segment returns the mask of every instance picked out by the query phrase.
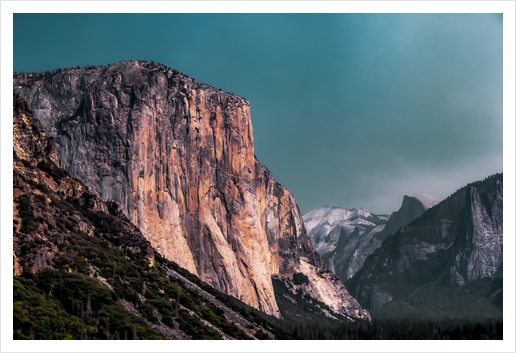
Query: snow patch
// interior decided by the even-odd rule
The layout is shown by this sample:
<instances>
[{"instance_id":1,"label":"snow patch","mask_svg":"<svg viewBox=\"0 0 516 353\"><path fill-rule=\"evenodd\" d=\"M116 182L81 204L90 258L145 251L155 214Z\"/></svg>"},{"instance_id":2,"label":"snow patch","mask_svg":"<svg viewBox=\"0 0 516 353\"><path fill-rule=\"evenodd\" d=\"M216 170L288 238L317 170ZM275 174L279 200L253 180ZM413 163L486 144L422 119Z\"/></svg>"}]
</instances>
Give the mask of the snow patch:
<instances>
[{"instance_id":1,"label":"snow patch","mask_svg":"<svg viewBox=\"0 0 516 353\"><path fill-rule=\"evenodd\" d=\"M316 250L321 256L335 251L340 238L346 239L344 248L335 253L331 257L331 265L328 257L325 261L327 268L331 271L338 274L344 280L351 277L356 271L361 268L366 257L380 246L382 242L372 237L377 233L382 231L390 217L383 215L375 215L362 208L356 209L346 209L330 206L323 206L309 212L303 216L308 236Z\"/></svg>"},{"instance_id":2,"label":"snow patch","mask_svg":"<svg viewBox=\"0 0 516 353\"><path fill-rule=\"evenodd\" d=\"M430 196L423 194L418 194L416 195L411 195L410 197L414 198L421 202L423 206L427 209L428 209L438 204L440 202L439 201Z\"/></svg>"}]
</instances>

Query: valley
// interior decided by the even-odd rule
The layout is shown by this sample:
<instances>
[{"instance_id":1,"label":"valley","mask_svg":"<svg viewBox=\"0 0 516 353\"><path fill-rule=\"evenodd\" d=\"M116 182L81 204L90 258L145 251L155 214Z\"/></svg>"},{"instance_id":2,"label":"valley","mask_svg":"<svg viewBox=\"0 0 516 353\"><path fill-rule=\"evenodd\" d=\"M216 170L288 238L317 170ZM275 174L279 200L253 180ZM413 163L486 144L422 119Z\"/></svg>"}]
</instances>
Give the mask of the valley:
<instances>
[{"instance_id":1,"label":"valley","mask_svg":"<svg viewBox=\"0 0 516 353\"><path fill-rule=\"evenodd\" d=\"M443 339L501 338L503 314L503 174L497 174L469 184L440 202L427 195L405 195L399 210L390 214L373 214L366 210L322 206L302 216L293 196L255 156L249 101L204 84L163 65L142 61L128 61L108 66L66 69L46 74L19 74L14 77L13 110L13 241L14 339L219 339L228 340L341 339Z\"/></svg>"}]
</instances>

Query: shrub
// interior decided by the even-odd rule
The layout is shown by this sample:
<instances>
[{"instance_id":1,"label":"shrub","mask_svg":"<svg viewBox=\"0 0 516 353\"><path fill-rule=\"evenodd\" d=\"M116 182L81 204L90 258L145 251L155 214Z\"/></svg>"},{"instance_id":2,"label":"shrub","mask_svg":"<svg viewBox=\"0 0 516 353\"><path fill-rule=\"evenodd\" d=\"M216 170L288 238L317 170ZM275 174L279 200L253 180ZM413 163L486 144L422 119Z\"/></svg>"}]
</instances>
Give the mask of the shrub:
<instances>
[{"instance_id":1,"label":"shrub","mask_svg":"<svg viewBox=\"0 0 516 353\"><path fill-rule=\"evenodd\" d=\"M260 330L258 330L255 335L256 338L260 340L268 340L270 339L268 335L264 332Z\"/></svg>"},{"instance_id":2,"label":"shrub","mask_svg":"<svg viewBox=\"0 0 516 353\"><path fill-rule=\"evenodd\" d=\"M31 216L27 216L22 219L22 224L20 230L23 233L29 233L32 231L37 229L38 227L38 223L37 223L35 218Z\"/></svg>"},{"instance_id":3,"label":"shrub","mask_svg":"<svg viewBox=\"0 0 516 353\"><path fill-rule=\"evenodd\" d=\"M61 179L68 175L68 173L63 169L56 166L53 162L49 161L42 161L37 164L38 168L43 171L49 174L55 181L59 183Z\"/></svg>"}]
</instances>

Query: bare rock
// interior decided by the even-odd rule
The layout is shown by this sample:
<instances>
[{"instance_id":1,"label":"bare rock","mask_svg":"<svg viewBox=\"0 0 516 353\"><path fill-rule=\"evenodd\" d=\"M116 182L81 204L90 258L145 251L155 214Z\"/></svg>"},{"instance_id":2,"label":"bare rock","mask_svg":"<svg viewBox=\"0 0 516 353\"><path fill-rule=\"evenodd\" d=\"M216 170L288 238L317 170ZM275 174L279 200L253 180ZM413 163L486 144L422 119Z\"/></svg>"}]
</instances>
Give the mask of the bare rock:
<instances>
[{"instance_id":1,"label":"bare rock","mask_svg":"<svg viewBox=\"0 0 516 353\"><path fill-rule=\"evenodd\" d=\"M344 287L318 274L317 269L323 269L323 262L313 248L306 233L301 215L292 195L271 176L270 172L255 158L249 101L197 82L187 76L158 64L137 61L121 63L102 68L64 70L48 77L21 75L14 77L14 90L24 98L35 116L54 139L64 168L73 176L82 180L87 187L105 201L112 200L120 205L120 209L142 232L156 250L215 287L266 313L281 317L272 283L273 275L286 280L299 272L306 273L311 284L310 293L322 301L330 296L335 310L349 311L346 304L351 298ZM322 288L331 288L331 296Z\"/></svg>"}]
</instances>

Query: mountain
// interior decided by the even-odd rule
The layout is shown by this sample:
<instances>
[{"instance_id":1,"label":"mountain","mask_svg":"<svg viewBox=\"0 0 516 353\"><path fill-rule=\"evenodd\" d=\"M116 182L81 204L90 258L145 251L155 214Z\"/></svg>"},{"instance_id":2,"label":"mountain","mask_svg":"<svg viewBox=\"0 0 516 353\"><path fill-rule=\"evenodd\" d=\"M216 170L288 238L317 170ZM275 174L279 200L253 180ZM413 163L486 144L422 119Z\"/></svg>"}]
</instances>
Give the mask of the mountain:
<instances>
[{"instance_id":1,"label":"mountain","mask_svg":"<svg viewBox=\"0 0 516 353\"><path fill-rule=\"evenodd\" d=\"M60 165L59 157L52 139L47 137L42 127L31 115L25 102L15 95L13 107L13 295L13 339L287 339L291 337L268 320L264 315L233 298L214 289L174 263L163 258L136 227L119 213L115 204L103 202L78 180L70 176Z\"/></svg>"},{"instance_id":2,"label":"mountain","mask_svg":"<svg viewBox=\"0 0 516 353\"><path fill-rule=\"evenodd\" d=\"M365 259L377 249L388 236L393 235L402 227L418 217L426 210L436 205L438 201L427 195L419 195L409 196L405 195L402 205L398 211L393 212L391 216L370 214L366 209L346 209L329 206L323 206L307 213L303 217L308 234L312 243L325 262L326 267L336 274L344 282L351 278L363 266Z\"/></svg>"},{"instance_id":3,"label":"mountain","mask_svg":"<svg viewBox=\"0 0 516 353\"><path fill-rule=\"evenodd\" d=\"M123 216L115 203L105 203L59 166L59 157L52 139L47 137L41 125L33 119L26 105L20 97L15 97L13 123L13 295L13 339L287 339L503 339L503 324L500 320L494 321L472 322L452 320L437 321L405 320L342 321L330 320L322 321L317 313L317 304L298 293L293 300L289 291L279 292L278 302L282 308L284 304L296 320L276 319L252 308L232 297L218 291L176 264L167 260L154 250L138 229ZM489 297L501 299L498 289ZM304 299L299 301L304 307L297 306L294 299ZM501 287L501 275L495 279ZM303 276L296 276L298 282L303 281ZM275 287L282 282L274 281Z\"/></svg>"},{"instance_id":4,"label":"mountain","mask_svg":"<svg viewBox=\"0 0 516 353\"><path fill-rule=\"evenodd\" d=\"M438 204L439 202L430 196L421 194L410 196L405 195L401 206L399 210L392 213L383 231L377 234L377 238L383 241L389 236L395 234L401 227L406 225L418 217L428 209Z\"/></svg>"},{"instance_id":5,"label":"mountain","mask_svg":"<svg viewBox=\"0 0 516 353\"><path fill-rule=\"evenodd\" d=\"M374 215L363 209L347 209L330 206L322 206L307 213L303 217L308 234L313 245L325 261L326 267L336 274L343 282L352 277L362 266L367 256L373 252L381 245L381 241L375 235L383 231L389 219L387 215Z\"/></svg>"},{"instance_id":6,"label":"mountain","mask_svg":"<svg viewBox=\"0 0 516 353\"><path fill-rule=\"evenodd\" d=\"M422 213L420 217L400 229L394 236L388 237L378 249L366 259L363 268L345 283L351 294L355 296L363 306L372 310L375 317L394 316L449 318L502 317L503 274L503 174L496 174L483 180L468 184L435 206Z\"/></svg>"},{"instance_id":7,"label":"mountain","mask_svg":"<svg viewBox=\"0 0 516 353\"><path fill-rule=\"evenodd\" d=\"M47 133L54 139L64 169L102 199L117 205L119 211L134 224L157 251L219 290L230 295L263 312L278 318L293 315L296 310L282 310L277 301L294 303L297 308L307 305L333 317L370 318L369 313L363 310L333 273L324 269L323 261L313 248L306 233L301 215L293 197L255 157L249 104L246 100L198 82L183 74L159 64L133 60L104 67L60 70L47 75L25 74L13 76L14 91L22 96Z\"/></svg>"}]
</instances>

